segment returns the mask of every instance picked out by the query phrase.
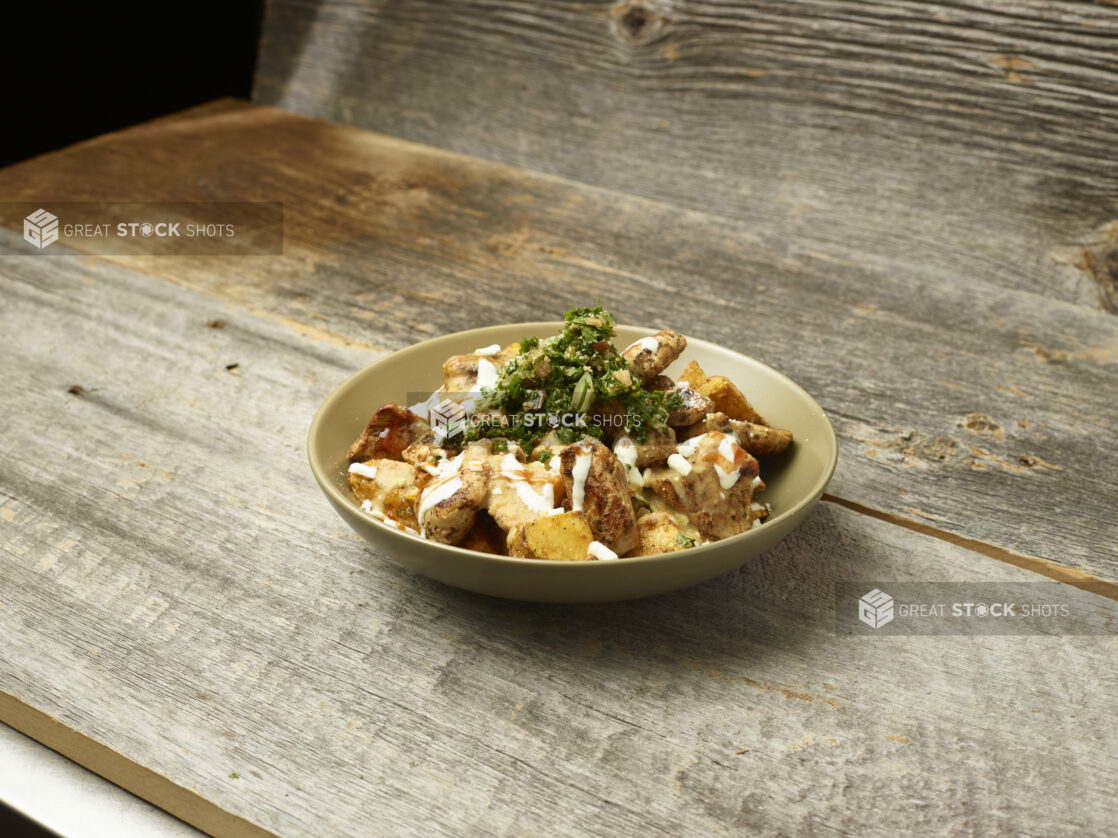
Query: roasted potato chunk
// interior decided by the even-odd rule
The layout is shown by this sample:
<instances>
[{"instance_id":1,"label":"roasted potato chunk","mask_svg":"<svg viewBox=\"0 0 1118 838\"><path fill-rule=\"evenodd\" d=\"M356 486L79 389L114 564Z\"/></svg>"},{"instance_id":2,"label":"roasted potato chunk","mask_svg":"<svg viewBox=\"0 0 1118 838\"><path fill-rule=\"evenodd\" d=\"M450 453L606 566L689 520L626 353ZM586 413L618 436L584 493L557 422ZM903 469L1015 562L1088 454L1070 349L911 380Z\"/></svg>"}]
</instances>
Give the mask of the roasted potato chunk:
<instances>
[{"instance_id":1,"label":"roasted potato chunk","mask_svg":"<svg viewBox=\"0 0 1118 838\"><path fill-rule=\"evenodd\" d=\"M402 453L406 448L431 430L427 421L393 402L387 402L374 413L364 431L351 445L348 452L348 460L353 461L364 461L375 458L383 458L397 460L402 459Z\"/></svg>"},{"instance_id":2,"label":"roasted potato chunk","mask_svg":"<svg viewBox=\"0 0 1118 838\"><path fill-rule=\"evenodd\" d=\"M638 520L639 543L637 547L626 555L626 557L647 556L677 551L685 548L680 528L667 512L655 512L646 515Z\"/></svg>"},{"instance_id":3,"label":"roasted potato chunk","mask_svg":"<svg viewBox=\"0 0 1118 838\"><path fill-rule=\"evenodd\" d=\"M351 465L348 477L350 487L358 501L369 504L369 510L377 512L413 529L419 530L416 514L421 490L429 478L427 474L404 462L388 459L372 459L363 463Z\"/></svg>"},{"instance_id":4,"label":"roasted potato chunk","mask_svg":"<svg viewBox=\"0 0 1118 838\"><path fill-rule=\"evenodd\" d=\"M555 515L543 517L524 525L516 527L509 531L507 541L508 555L516 557L541 559L553 561L589 561L588 551L594 538L590 525L582 511L572 511Z\"/></svg>"},{"instance_id":5,"label":"roasted potato chunk","mask_svg":"<svg viewBox=\"0 0 1118 838\"><path fill-rule=\"evenodd\" d=\"M691 361L686 366L680 375L678 381L684 382L691 388L697 390L706 382L708 378L696 361Z\"/></svg>"},{"instance_id":6,"label":"roasted potato chunk","mask_svg":"<svg viewBox=\"0 0 1118 838\"><path fill-rule=\"evenodd\" d=\"M756 411L736 385L724 376L713 376L697 388L698 392L708 398L713 404L713 410L726 414L729 418L741 421L746 421L761 425L768 424Z\"/></svg>"}]
</instances>

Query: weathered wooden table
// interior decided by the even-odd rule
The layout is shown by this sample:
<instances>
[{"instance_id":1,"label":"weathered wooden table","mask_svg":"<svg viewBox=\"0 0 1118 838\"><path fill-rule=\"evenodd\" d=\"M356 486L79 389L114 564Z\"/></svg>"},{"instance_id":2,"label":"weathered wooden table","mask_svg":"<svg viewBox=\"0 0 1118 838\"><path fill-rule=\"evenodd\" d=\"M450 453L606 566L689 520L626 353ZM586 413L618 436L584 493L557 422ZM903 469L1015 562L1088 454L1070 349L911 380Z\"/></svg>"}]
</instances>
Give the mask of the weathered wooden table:
<instances>
[{"instance_id":1,"label":"weathered wooden table","mask_svg":"<svg viewBox=\"0 0 1118 838\"><path fill-rule=\"evenodd\" d=\"M355 835L1118 834L1116 797L1118 533L1118 285L1118 8L1045 2L928 4L517 4L270 4L254 105L226 99L0 170L2 201L283 201L283 256L22 255L21 216L3 209L0 269L0 385L5 421L0 466L0 719L212 834ZM798 380L827 410L840 437L841 457L829 494L799 531L761 559L699 588L642 601L587 607L530 605L469 595L400 571L343 527L312 481L302 447L313 409L344 376L383 353L439 333L494 323L549 318L597 296L626 322L674 327L754 356ZM1101 635L852 637L833 630L833 590L848 578L959 582L1053 580L1106 623Z\"/></svg>"}]
</instances>

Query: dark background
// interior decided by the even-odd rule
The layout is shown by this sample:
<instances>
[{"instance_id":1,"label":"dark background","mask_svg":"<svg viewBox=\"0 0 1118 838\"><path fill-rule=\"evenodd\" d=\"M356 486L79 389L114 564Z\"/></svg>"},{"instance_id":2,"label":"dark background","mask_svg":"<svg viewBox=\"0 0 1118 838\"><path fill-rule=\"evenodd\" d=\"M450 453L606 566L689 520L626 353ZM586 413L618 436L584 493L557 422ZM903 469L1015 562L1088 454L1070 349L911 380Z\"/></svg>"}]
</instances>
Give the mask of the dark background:
<instances>
[{"instance_id":1,"label":"dark background","mask_svg":"<svg viewBox=\"0 0 1118 838\"><path fill-rule=\"evenodd\" d=\"M0 834L14 838L58 838L57 834L40 826L0 802Z\"/></svg>"},{"instance_id":2,"label":"dark background","mask_svg":"<svg viewBox=\"0 0 1118 838\"><path fill-rule=\"evenodd\" d=\"M98 135L226 95L249 98L257 53L263 0L201 0L184 4L101 3L11 4L26 7L6 9L0 58L7 108L0 121L0 167Z\"/></svg>"}]
</instances>

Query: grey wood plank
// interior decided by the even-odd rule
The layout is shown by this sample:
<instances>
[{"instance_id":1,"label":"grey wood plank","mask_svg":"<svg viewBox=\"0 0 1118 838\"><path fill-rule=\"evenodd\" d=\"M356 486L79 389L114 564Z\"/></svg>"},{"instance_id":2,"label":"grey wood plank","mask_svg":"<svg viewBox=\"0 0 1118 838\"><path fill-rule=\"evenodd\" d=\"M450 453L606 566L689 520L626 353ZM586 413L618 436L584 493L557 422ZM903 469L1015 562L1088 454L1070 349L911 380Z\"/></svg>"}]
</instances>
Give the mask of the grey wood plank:
<instances>
[{"instance_id":1,"label":"grey wood plank","mask_svg":"<svg viewBox=\"0 0 1118 838\"><path fill-rule=\"evenodd\" d=\"M1118 813L1113 795L1115 716L1114 636L856 638L833 633L831 591L846 579L1019 580L1035 575L826 503L793 536L748 567L689 591L632 603L571 608L505 602L459 592L398 570L344 529L312 482L302 451L307 418L333 384L375 354L318 340L232 304L94 259L0 259L0 393L8 419L0 455L0 688L255 825L285 835L598 835L900 833L1114 834ZM1069 598L1103 616L1118 611L1112 600L1067 588Z\"/></svg>"},{"instance_id":2,"label":"grey wood plank","mask_svg":"<svg viewBox=\"0 0 1118 838\"><path fill-rule=\"evenodd\" d=\"M0 188L15 201L66 195L71 200L283 200L287 219L284 257L114 257L124 265L240 303L342 344L395 349L436 334L495 323L545 319L599 296L624 322L671 328L742 351L787 373L819 400L836 425L842 450L831 492L849 501L990 544L1047 573L1058 566L1118 581L1118 525L1112 513L1118 494L1118 454L1109 443L1118 420L1118 324L1110 315L966 276L931 283L868 258L842 263L818 253L790 258L746 223L526 172L271 109L227 102L106 137L0 172ZM17 228L21 220L0 208L0 223Z\"/></svg>"},{"instance_id":3,"label":"grey wood plank","mask_svg":"<svg viewBox=\"0 0 1118 838\"><path fill-rule=\"evenodd\" d=\"M514 0L388 3L371 0L270 0L266 8L254 100L475 156L739 218L793 259L814 251L836 260L867 262L930 282L973 277L1118 312L1118 260L1113 226L1118 217L1118 163L1113 138L1118 131L1118 9L1112 4L1039 0L927 2L667 0L525 3Z\"/></svg>"}]
</instances>

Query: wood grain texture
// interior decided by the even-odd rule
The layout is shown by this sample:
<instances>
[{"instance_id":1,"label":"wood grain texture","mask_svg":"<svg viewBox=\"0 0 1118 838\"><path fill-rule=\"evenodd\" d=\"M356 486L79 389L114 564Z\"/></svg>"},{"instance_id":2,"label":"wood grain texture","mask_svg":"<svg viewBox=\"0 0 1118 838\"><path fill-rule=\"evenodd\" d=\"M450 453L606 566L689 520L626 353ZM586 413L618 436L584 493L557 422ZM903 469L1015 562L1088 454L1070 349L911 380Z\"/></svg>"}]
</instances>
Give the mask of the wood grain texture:
<instances>
[{"instance_id":1,"label":"wood grain texture","mask_svg":"<svg viewBox=\"0 0 1118 838\"><path fill-rule=\"evenodd\" d=\"M254 98L260 102L476 156L740 219L790 259L816 253L934 282L976 278L1072 302L1118 312L1118 159L1113 140L1118 128L1118 6L1038 0L928 2L671 0L524 3L519 0L384 2L377 0L268 0Z\"/></svg>"},{"instance_id":2,"label":"wood grain texture","mask_svg":"<svg viewBox=\"0 0 1118 838\"><path fill-rule=\"evenodd\" d=\"M846 579L1019 580L1033 575L834 505L822 504L795 534L760 560L691 591L610 606L560 607L500 601L451 590L398 570L344 530L309 476L302 449L307 416L333 385L373 353L318 340L232 304L95 259L10 257L0 260L0 395L13 421L0 448L0 689L255 826L285 835L419 835L930 834L1112 834L1118 813L1113 795L1115 718L1114 636L858 638L833 634L831 591ZM1068 588L1068 597L1097 615L1114 618L1116 603Z\"/></svg>"},{"instance_id":3,"label":"wood grain texture","mask_svg":"<svg viewBox=\"0 0 1118 838\"><path fill-rule=\"evenodd\" d=\"M1118 421L1118 323L1110 315L969 277L930 283L867 261L839 262L819 254L789 257L745 223L530 173L270 109L225 102L83 144L0 172L0 189L13 200L74 200L283 200L287 219L285 257L191 258L117 257L121 264L243 304L340 344L395 349L436 334L496 323L556 318L569 307L598 297L625 322L672 328L728 346L774 366L804 386L826 409L840 435L841 459L830 491L843 498L1029 557L1038 557L1115 582L1118 578L1118 525L1112 513L1118 494L1118 454L1108 442ZM0 210L0 223L18 228L21 221Z\"/></svg>"}]
</instances>

